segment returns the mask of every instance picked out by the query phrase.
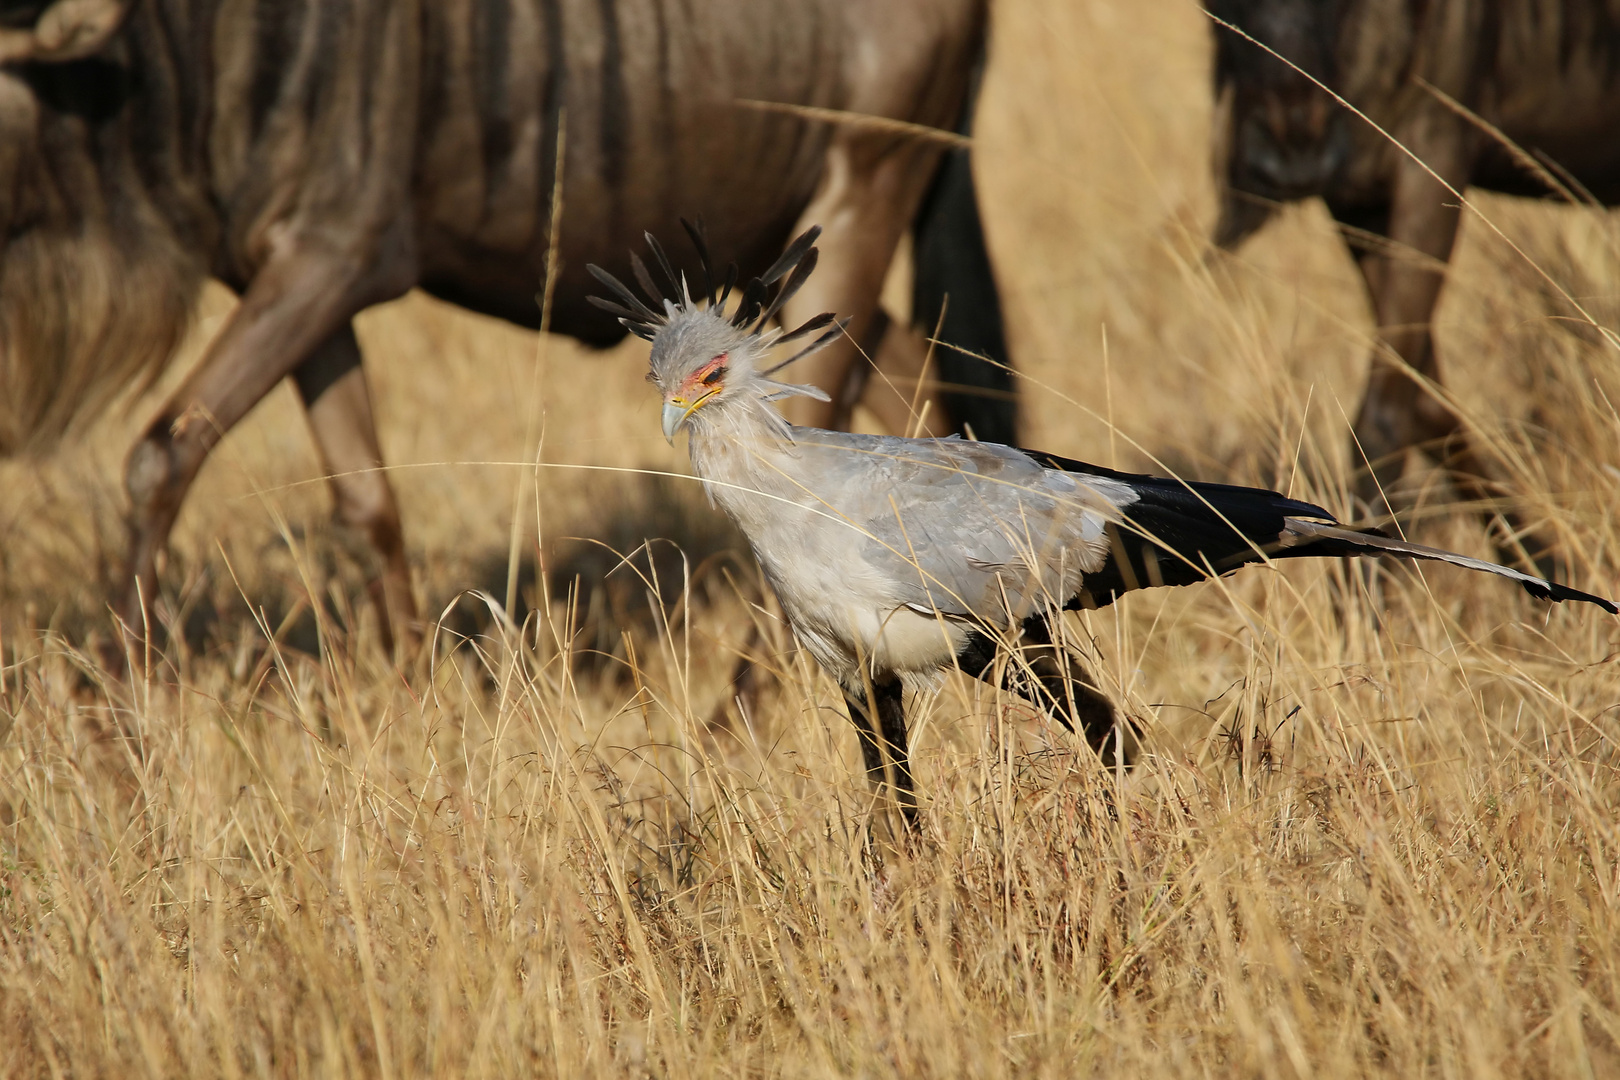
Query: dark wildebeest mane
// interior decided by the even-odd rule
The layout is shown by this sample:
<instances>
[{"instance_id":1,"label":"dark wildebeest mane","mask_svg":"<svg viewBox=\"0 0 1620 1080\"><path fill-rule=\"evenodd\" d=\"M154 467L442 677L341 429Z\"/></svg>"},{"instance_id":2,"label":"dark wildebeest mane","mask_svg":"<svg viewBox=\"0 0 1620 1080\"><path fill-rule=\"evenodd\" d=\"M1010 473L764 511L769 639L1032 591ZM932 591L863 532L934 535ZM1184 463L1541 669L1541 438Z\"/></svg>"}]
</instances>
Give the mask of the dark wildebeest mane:
<instances>
[{"instance_id":1,"label":"dark wildebeest mane","mask_svg":"<svg viewBox=\"0 0 1620 1080\"><path fill-rule=\"evenodd\" d=\"M39 131L38 154L13 153L0 162L0 183L9 195L0 210L0 455L47 450L80 422L90 420L133 382L143 389L158 375L185 333L207 269L196 247L182 242L162 201L187 188L163 170L172 158L150 153L154 147L172 148L176 134L163 123L169 103L150 99L130 107L123 67L95 59L59 65L29 64L0 79L0 93L19 107L5 110L0 140L10 147L31 145ZM37 104L22 101L29 90Z\"/></svg>"}]
</instances>

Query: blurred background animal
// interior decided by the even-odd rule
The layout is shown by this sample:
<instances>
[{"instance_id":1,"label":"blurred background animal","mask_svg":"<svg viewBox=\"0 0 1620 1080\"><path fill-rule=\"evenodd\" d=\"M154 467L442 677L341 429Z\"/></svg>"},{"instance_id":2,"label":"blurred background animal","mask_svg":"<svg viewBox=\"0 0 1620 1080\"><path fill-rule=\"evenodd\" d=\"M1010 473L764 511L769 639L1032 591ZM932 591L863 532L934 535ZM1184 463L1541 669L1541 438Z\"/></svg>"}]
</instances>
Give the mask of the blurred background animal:
<instances>
[{"instance_id":1,"label":"blurred background animal","mask_svg":"<svg viewBox=\"0 0 1620 1080\"><path fill-rule=\"evenodd\" d=\"M1404 471L1410 449L1425 449L1447 469L1460 494L1484 507L1488 519L1511 502L1511 493L1491 479L1493 469L1446 399L1431 327L1461 218L1459 194L1469 187L1596 206L1620 203L1620 11L1598 0L1206 0L1207 11L1253 38L1216 24L1217 161L1222 190L1216 242L1233 249L1272 218L1281 203L1322 197L1361 268L1380 337L1354 424L1353 460L1368 463L1355 488L1358 496L1375 514ZM1508 552L1520 541L1539 562L1545 551L1510 511L1496 542ZM1318 81L1365 115L1360 118L1330 96Z\"/></svg>"},{"instance_id":2,"label":"blurred background animal","mask_svg":"<svg viewBox=\"0 0 1620 1080\"><path fill-rule=\"evenodd\" d=\"M876 298L893 254L935 179L945 142L924 130L958 127L983 45L985 10L980 0L717 4L478 0L440 4L353 2L229 4L200 0L64 0L6 4L0 22L0 212L5 238L0 280L0 454L45 447L136 377L152 378L171 354L207 277L221 280L241 297L193 371L149 425L127 459L129 548L114 608L137 640L151 627L160 553L197 471L216 443L284 377L295 381L336 498L338 520L366 539L378 560L373 592L394 635L415 633L416 613L396 502L379 451L353 316L415 287L473 310L606 346L623 336L613 321L585 304L588 260L615 266L646 228L666 228L681 213L713 218L717 240L757 273L803 219L827 222L822 285L797 303L851 313L850 336L822 356L812 377L838 392L851 382L859 347L877 357L885 378L867 380L865 401L887 425L909 426L926 345L880 312ZM1007 395L936 397L922 422L930 430L1010 431L1014 415ZM939 182L925 218L973 239L979 228L967 166L956 154L956 180ZM920 287L996 303L983 261L919 277ZM960 352L939 358L944 381L1007 388L1005 370L969 371ZM798 420L837 423L837 406L807 402ZM924 296L916 317L932 331L942 303ZM843 123L839 113L886 118L888 125Z\"/></svg>"}]
</instances>

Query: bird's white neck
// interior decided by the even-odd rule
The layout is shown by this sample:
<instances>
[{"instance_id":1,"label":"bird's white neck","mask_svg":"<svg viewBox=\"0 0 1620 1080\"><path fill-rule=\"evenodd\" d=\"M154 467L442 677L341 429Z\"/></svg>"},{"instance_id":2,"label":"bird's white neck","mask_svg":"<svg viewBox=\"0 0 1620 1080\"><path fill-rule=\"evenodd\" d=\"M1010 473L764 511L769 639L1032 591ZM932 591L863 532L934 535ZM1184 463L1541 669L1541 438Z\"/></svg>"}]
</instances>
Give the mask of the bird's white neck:
<instances>
[{"instance_id":1,"label":"bird's white neck","mask_svg":"<svg viewBox=\"0 0 1620 1080\"><path fill-rule=\"evenodd\" d=\"M794 487L784 473L783 464L796 455L790 428L769 403L756 399L731 403L709 416L695 417L689 429L689 452L695 474L704 480L710 496L740 522L750 512L743 505L759 502L748 494L795 498L785 489Z\"/></svg>"}]
</instances>

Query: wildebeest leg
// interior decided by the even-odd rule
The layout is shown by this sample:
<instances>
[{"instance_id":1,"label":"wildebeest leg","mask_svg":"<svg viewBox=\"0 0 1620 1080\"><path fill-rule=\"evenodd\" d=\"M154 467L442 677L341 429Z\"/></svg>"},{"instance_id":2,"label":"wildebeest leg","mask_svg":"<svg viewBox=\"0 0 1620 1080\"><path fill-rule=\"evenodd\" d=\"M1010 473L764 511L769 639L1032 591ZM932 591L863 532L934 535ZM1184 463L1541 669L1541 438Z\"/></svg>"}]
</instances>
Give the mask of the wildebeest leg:
<instances>
[{"instance_id":1,"label":"wildebeest leg","mask_svg":"<svg viewBox=\"0 0 1620 1080\"><path fill-rule=\"evenodd\" d=\"M885 429L896 434L912 435L950 432L956 428L954 418L943 411L943 397L938 388L938 356L930 369L928 344L918 330L904 326L880 307L876 310L858 347L870 364L862 362L851 365L840 393L833 394L833 411L827 425L839 430L849 430L854 406L865 403ZM919 382L926 378L930 381L918 392Z\"/></svg>"},{"instance_id":2,"label":"wildebeest leg","mask_svg":"<svg viewBox=\"0 0 1620 1080\"><path fill-rule=\"evenodd\" d=\"M377 609L384 646L391 653L397 643L408 654L414 650L420 636L397 503L383 467L361 355L351 324L345 324L325 340L293 373L335 499L334 514L340 524L364 537L381 561L369 587Z\"/></svg>"},{"instance_id":3,"label":"wildebeest leg","mask_svg":"<svg viewBox=\"0 0 1620 1080\"><path fill-rule=\"evenodd\" d=\"M781 321L790 327L826 310L851 318L844 338L783 374L794 381L813 383L836 395L859 356L855 342L867 342L884 278L901 235L909 227L932 172L931 163L940 150L920 140L902 141L865 132L844 132L833 138L820 187L795 227L795 234L816 223L822 226L818 272L784 308ZM899 433L905 429L923 356L921 339L914 334L910 351L900 348L889 362L890 369L867 380L864 402ZM837 405L794 397L783 404L784 412L794 424L830 427ZM948 430L942 405L933 399L928 410L930 431Z\"/></svg>"},{"instance_id":4,"label":"wildebeest leg","mask_svg":"<svg viewBox=\"0 0 1620 1080\"><path fill-rule=\"evenodd\" d=\"M1393 189L1393 202L1387 211L1335 212L1342 222L1372 233L1385 232L1392 247L1364 243L1355 253L1369 290L1381 342L1421 376L1438 386L1441 374L1431 323L1461 218L1454 196L1418 164L1403 158ZM1452 409L1379 351L1372 358L1365 395L1357 415L1353 453L1359 464L1363 453L1370 468L1359 473L1355 493L1374 513L1384 509L1384 495L1401 476L1409 449L1421 448L1432 452L1464 499L1489 504L1499 495L1471 438ZM1466 141L1461 134L1429 140L1437 148L1424 155L1431 167L1448 178L1465 176ZM1491 509L1484 512L1488 527L1500 519L1514 535L1522 530L1513 515ZM1516 552L1499 542L1504 558L1513 562ZM1533 558L1543 553L1542 544L1531 544Z\"/></svg>"},{"instance_id":5,"label":"wildebeest leg","mask_svg":"<svg viewBox=\"0 0 1620 1080\"><path fill-rule=\"evenodd\" d=\"M1388 224L1392 250L1365 253L1359 260L1371 295L1378 335L1385 346L1421 377L1437 383L1440 375L1430 324L1458 227L1459 213L1445 187L1412 161L1403 158L1398 166ZM1358 480L1357 494L1376 510L1382 503L1381 490L1387 490L1400 477L1408 450L1433 440L1446 438L1459 428L1456 416L1407 372L1379 350L1372 359L1365 393L1355 424L1355 436L1371 470ZM1459 175L1458 168L1445 169L1443 161L1430 163L1442 175Z\"/></svg>"},{"instance_id":6,"label":"wildebeest leg","mask_svg":"<svg viewBox=\"0 0 1620 1080\"><path fill-rule=\"evenodd\" d=\"M1380 289L1382 269L1388 254L1390 227L1390 207L1386 205L1344 205L1329 203L1328 209L1342 229L1343 238L1362 273L1370 304L1375 301Z\"/></svg>"},{"instance_id":7,"label":"wildebeest leg","mask_svg":"<svg viewBox=\"0 0 1620 1080\"><path fill-rule=\"evenodd\" d=\"M869 688L845 689L846 708L856 728L869 781L876 788L881 788L885 778L885 752L893 769L892 787L909 833L915 834L919 827L918 812L907 748L908 736L903 704L903 685L897 675L883 679L873 678Z\"/></svg>"},{"instance_id":8,"label":"wildebeest leg","mask_svg":"<svg viewBox=\"0 0 1620 1080\"><path fill-rule=\"evenodd\" d=\"M147 639L152 603L156 595L158 561L185 496L208 453L231 427L362 307L399 294L408 283L401 273L406 260L364 259L358 255L312 249L288 240L256 275L237 308L196 366L131 451L126 467L126 486L131 500L129 557L122 592L116 597L117 611L134 646ZM356 277L355 266L381 265L385 270L370 277Z\"/></svg>"}]
</instances>

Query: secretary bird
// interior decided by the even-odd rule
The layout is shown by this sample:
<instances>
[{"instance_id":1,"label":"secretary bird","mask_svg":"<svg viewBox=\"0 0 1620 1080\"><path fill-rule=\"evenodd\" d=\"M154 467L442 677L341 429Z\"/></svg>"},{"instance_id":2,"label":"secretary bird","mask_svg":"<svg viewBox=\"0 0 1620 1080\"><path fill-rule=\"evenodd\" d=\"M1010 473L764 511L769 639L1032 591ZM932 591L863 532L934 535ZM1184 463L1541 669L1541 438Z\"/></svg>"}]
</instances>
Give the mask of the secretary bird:
<instances>
[{"instance_id":1,"label":"secretary bird","mask_svg":"<svg viewBox=\"0 0 1620 1080\"><path fill-rule=\"evenodd\" d=\"M973 441L852 434L790 425L770 404L793 396L825 397L817 387L776 381L773 375L842 335L846 323L825 312L788 333L772 327L773 318L815 270L817 227L802 233L762 277L749 280L728 315L738 273L734 264L717 296L702 227L683 222L699 254L705 278L700 304L651 234L645 236L663 283L633 254L631 268L647 300L596 265L588 269L615 296L590 299L652 345L649 378L663 394L662 429L670 443L685 428L693 468L709 493L745 534L799 641L841 685L873 786L885 782L885 754L908 830L917 830L917 806L908 757L903 691L935 685L952 666L985 680L996 678L998 646L1019 641L1051 648L1061 611L1106 606L1131 589L1188 584L1252 563L1292 557L1381 555L1441 561L1510 578L1540 599L1587 601L1619 615L1615 602L1479 559L1392 539L1376 529L1345 527L1325 509L1272 491L1123 473L1047 454ZM1103 751L1116 725L1112 705L1089 679L1070 677L1068 662L1039 668L1002 665L1002 680ZM794 341L806 342L789 359L769 363L773 348Z\"/></svg>"}]
</instances>

